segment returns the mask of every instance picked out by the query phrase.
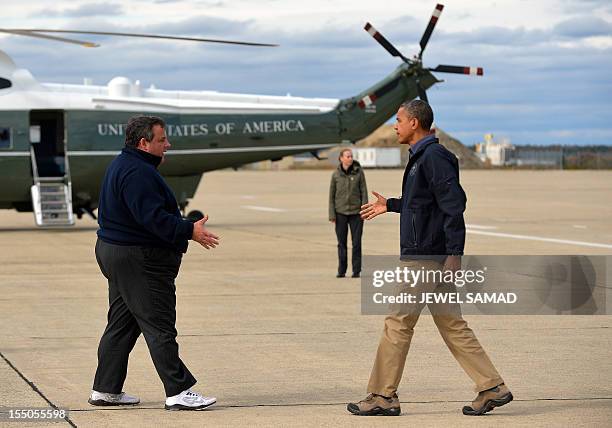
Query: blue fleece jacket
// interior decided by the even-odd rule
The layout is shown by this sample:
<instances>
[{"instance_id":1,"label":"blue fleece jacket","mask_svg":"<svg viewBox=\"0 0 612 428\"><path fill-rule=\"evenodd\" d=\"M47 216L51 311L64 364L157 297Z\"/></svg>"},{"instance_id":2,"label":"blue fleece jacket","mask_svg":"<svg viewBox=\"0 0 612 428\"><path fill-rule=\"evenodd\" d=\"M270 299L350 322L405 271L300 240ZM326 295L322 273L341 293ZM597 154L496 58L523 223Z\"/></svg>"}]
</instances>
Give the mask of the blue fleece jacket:
<instances>
[{"instance_id":1,"label":"blue fleece jacket","mask_svg":"<svg viewBox=\"0 0 612 428\"><path fill-rule=\"evenodd\" d=\"M463 255L465 239L465 227L463 213L466 207L467 198L459 182L459 168L457 158L434 138L427 137L418 143L405 169L402 187L402 195L398 198L388 198L387 203L387 211L400 213L400 250L402 259L414 259L423 258L443 261L446 255Z\"/></svg>"},{"instance_id":2,"label":"blue fleece jacket","mask_svg":"<svg viewBox=\"0 0 612 428\"><path fill-rule=\"evenodd\" d=\"M100 227L97 233L99 238L110 244L169 248L184 253L192 236L193 224L182 218L174 194L157 170L162 158L134 148L125 147L109 166L103 180L98 209L98 223Z\"/></svg>"}]
</instances>

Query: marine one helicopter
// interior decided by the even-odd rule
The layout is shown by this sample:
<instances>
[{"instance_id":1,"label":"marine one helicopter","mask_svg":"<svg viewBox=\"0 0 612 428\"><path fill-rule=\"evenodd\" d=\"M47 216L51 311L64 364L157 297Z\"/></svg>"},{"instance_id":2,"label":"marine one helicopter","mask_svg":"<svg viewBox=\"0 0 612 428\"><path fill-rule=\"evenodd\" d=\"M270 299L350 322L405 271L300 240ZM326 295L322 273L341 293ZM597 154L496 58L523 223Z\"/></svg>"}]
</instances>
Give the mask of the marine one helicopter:
<instances>
[{"instance_id":1,"label":"marine one helicopter","mask_svg":"<svg viewBox=\"0 0 612 428\"><path fill-rule=\"evenodd\" d=\"M369 88L349 98L337 99L253 95L207 91L171 91L152 88L146 89L124 77L115 77L106 86L40 83L26 70L18 68L8 55L0 50L0 176L5 184L0 192L0 208L34 212L37 226L73 226L76 217L88 214L95 218L101 181L107 166L123 147L125 125L129 117L138 114L158 115L165 119L172 146L160 171L174 191L183 214L205 172L266 160L277 160L289 155L311 152L316 158L319 150L364 138L389 119L404 100L419 97L427 101L426 90L440 81L431 72L483 75L482 68L442 65L432 68L423 66L422 56L444 5L438 4L420 41L420 52L409 60L368 22L364 29L392 55L403 62L386 77ZM59 33L106 34L266 46L275 46L252 43L126 33L32 29L0 29L1 32L92 46L96 44L52 35ZM186 217L197 218L202 214L193 210Z\"/></svg>"}]
</instances>

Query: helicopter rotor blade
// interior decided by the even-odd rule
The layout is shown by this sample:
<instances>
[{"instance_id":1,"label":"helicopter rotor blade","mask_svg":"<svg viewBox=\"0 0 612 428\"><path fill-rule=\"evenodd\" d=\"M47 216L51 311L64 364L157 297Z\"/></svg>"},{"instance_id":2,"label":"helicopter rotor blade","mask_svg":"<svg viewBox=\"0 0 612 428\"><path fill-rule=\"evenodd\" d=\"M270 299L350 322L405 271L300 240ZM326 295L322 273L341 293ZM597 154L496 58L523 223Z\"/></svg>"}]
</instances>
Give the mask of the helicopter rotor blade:
<instances>
[{"instance_id":1,"label":"helicopter rotor blade","mask_svg":"<svg viewBox=\"0 0 612 428\"><path fill-rule=\"evenodd\" d=\"M411 62L398 50L379 32L368 22L367 22L364 28L374 39L394 57L399 57L406 63Z\"/></svg>"},{"instance_id":2,"label":"helicopter rotor blade","mask_svg":"<svg viewBox=\"0 0 612 428\"><path fill-rule=\"evenodd\" d=\"M90 42L67 38L42 34L27 30L16 30L0 29L0 32L3 33L39 38L51 40L68 43L77 44L86 47L99 47L99 44L94 43Z\"/></svg>"},{"instance_id":3,"label":"helicopter rotor blade","mask_svg":"<svg viewBox=\"0 0 612 428\"><path fill-rule=\"evenodd\" d=\"M187 41L188 41L240 45L260 47L277 47L277 44L260 43L239 41L213 39L175 36L134 33L114 32L70 30L40 29L0 29L0 31L8 33L30 36L36 37L49 38L53 39L53 36L41 37L45 35L33 35L40 33L53 33L76 34L106 35L128 37L148 38ZM69 39L59 41L73 42Z\"/></svg>"},{"instance_id":4,"label":"helicopter rotor blade","mask_svg":"<svg viewBox=\"0 0 612 428\"><path fill-rule=\"evenodd\" d=\"M483 68L481 67L451 66L453 65L439 65L435 68L428 68L429 71L449 73L460 74L472 75L483 76Z\"/></svg>"},{"instance_id":5,"label":"helicopter rotor blade","mask_svg":"<svg viewBox=\"0 0 612 428\"><path fill-rule=\"evenodd\" d=\"M420 45L421 49L418 57L421 58L427 44L435 27L437 22L444 7L445 6L441 4L437 4L435 7L430 20L420 41Z\"/></svg>"},{"instance_id":6,"label":"helicopter rotor blade","mask_svg":"<svg viewBox=\"0 0 612 428\"><path fill-rule=\"evenodd\" d=\"M428 100L427 95L425 89L419 84L421 83L417 81L417 90L419 98L424 101L428 103Z\"/></svg>"}]
</instances>

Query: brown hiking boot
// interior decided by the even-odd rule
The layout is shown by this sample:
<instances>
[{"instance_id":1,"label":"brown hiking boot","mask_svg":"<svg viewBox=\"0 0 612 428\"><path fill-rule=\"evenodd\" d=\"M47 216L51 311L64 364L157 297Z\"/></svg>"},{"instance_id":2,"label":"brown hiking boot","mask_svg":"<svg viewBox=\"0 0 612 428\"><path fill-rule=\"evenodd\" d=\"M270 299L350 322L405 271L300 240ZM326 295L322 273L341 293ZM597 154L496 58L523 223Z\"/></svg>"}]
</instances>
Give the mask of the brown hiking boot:
<instances>
[{"instance_id":1,"label":"brown hiking boot","mask_svg":"<svg viewBox=\"0 0 612 428\"><path fill-rule=\"evenodd\" d=\"M399 399L396 394L389 398L374 394L369 394L365 399L356 403L348 403L347 410L353 414L361 416L373 416L377 415L390 416L399 416L401 412Z\"/></svg>"},{"instance_id":2,"label":"brown hiking boot","mask_svg":"<svg viewBox=\"0 0 612 428\"><path fill-rule=\"evenodd\" d=\"M464 415L477 416L482 415L492 410L496 407L502 406L512 401L514 399L512 394L505 384L502 383L494 388L480 392L473 402L471 406L464 406L462 411Z\"/></svg>"}]
</instances>

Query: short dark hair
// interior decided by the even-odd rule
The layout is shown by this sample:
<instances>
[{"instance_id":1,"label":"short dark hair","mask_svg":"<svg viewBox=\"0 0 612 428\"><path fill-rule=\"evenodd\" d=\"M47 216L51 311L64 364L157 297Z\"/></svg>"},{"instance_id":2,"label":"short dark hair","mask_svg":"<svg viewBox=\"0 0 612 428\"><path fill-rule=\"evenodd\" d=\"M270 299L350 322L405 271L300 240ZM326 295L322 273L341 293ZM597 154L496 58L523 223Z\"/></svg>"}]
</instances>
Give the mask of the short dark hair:
<instances>
[{"instance_id":1,"label":"short dark hair","mask_svg":"<svg viewBox=\"0 0 612 428\"><path fill-rule=\"evenodd\" d=\"M422 100L418 100L414 99L416 100L407 101L401 104L399 108L403 108L409 117L417 119L421 128L427 131L430 131L434 119L434 115L432 110L428 103Z\"/></svg>"},{"instance_id":2,"label":"short dark hair","mask_svg":"<svg viewBox=\"0 0 612 428\"><path fill-rule=\"evenodd\" d=\"M126 136L125 141L125 145L131 147L137 147L141 139L143 138L147 141L151 141L154 137L153 130L154 125L158 125L165 129L165 123L163 119L155 116L149 116L139 115L131 117L128 121L125 133Z\"/></svg>"}]
</instances>

